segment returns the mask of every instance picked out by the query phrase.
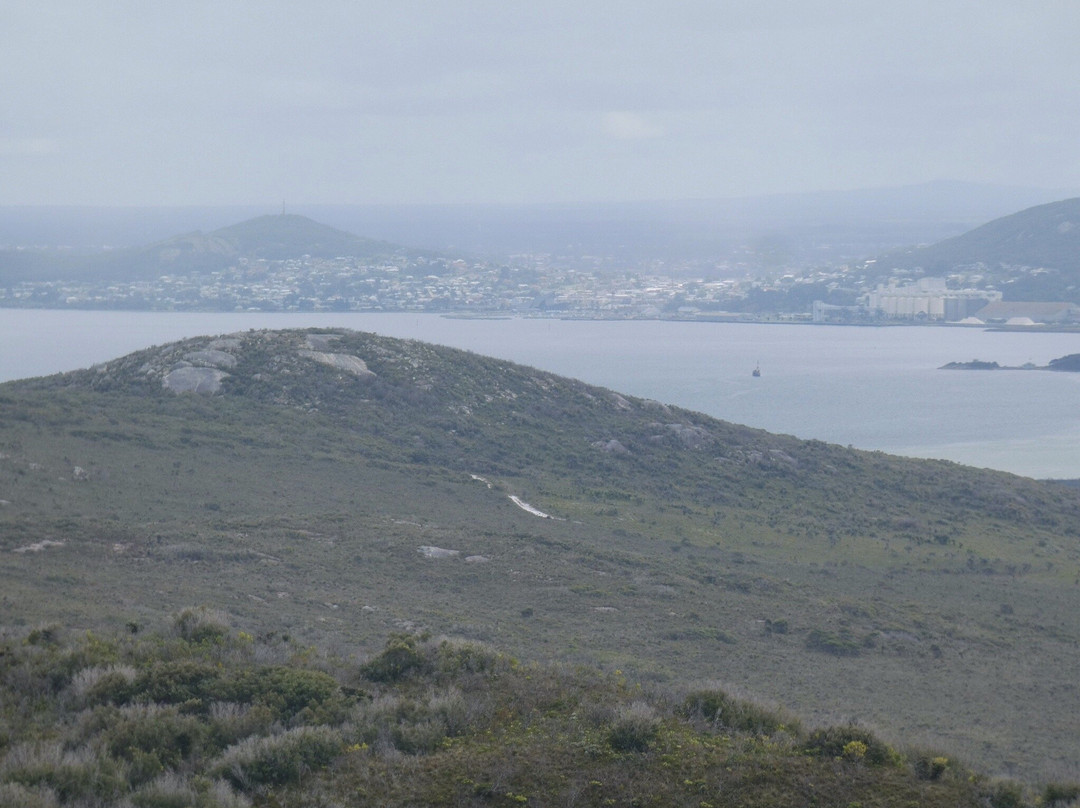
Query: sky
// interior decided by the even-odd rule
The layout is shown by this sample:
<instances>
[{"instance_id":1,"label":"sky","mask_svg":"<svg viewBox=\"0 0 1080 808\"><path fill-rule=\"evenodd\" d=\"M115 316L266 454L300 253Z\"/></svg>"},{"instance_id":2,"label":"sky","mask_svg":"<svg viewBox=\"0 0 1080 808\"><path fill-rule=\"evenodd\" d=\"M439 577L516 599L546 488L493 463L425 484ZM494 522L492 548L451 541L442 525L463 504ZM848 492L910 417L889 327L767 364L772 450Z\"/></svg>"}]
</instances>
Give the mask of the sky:
<instances>
[{"instance_id":1,"label":"sky","mask_svg":"<svg viewBox=\"0 0 1080 808\"><path fill-rule=\"evenodd\" d=\"M1073 0L910 0L900 4L852 0L332 0L190 0L162 3L71 0L6 0L0 4L0 205L160 205L468 203L548 203L726 198L780 193L902 186L942 179L1045 188L1080 187L1080 4Z\"/></svg>"}]
</instances>

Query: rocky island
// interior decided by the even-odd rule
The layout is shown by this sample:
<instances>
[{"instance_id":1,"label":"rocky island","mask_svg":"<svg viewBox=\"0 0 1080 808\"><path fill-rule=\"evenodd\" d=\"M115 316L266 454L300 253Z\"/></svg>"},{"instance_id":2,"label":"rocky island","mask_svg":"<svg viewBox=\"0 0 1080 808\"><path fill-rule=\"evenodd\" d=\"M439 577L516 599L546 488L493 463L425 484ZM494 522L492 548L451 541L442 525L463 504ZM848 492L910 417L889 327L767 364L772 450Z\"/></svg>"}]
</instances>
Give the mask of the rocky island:
<instances>
[{"instance_id":1,"label":"rocky island","mask_svg":"<svg viewBox=\"0 0 1080 808\"><path fill-rule=\"evenodd\" d=\"M1072 372L1080 372L1080 354L1071 354L1050 361L1047 366L1038 366L1033 363L1028 363L1018 366L1001 365L994 361L973 360L965 362L949 362L938 369L953 370L1046 370Z\"/></svg>"}]
</instances>

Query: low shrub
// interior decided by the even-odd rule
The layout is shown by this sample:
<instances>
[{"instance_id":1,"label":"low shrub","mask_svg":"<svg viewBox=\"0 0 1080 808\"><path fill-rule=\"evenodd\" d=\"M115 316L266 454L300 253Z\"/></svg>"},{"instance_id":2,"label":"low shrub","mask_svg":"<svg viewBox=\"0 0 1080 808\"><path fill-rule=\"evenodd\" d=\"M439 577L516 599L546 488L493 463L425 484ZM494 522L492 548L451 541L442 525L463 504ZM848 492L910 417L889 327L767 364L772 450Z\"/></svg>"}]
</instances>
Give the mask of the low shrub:
<instances>
[{"instance_id":1,"label":"low shrub","mask_svg":"<svg viewBox=\"0 0 1080 808\"><path fill-rule=\"evenodd\" d=\"M858 656L862 651L863 646L846 630L836 633L814 628L809 634L806 641L807 649L839 656Z\"/></svg>"},{"instance_id":2,"label":"low shrub","mask_svg":"<svg viewBox=\"0 0 1080 808\"><path fill-rule=\"evenodd\" d=\"M1074 783L1050 783L1045 786L1042 793L1042 801L1045 806L1052 806L1080 802L1080 784Z\"/></svg>"},{"instance_id":3,"label":"low shrub","mask_svg":"<svg viewBox=\"0 0 1080 808\"><path fill-rule=\"evenodd\" d=\"M77 702L85 706L108 704L122 705L130 700L134 692L134 683L137 677L137 671L129 665L111 665L85 668L72 677L71 691Z\"/></svg>"},{"instance_id":4,"label":"low shrub","mask_svg":"<svg viewBox=\"0 0 1080 808\"><path fill-rule=\"evenodd\" d=\"M428 754L436 750L447 736L446 726L442 720L434 717L412 723L400 723L390 728L389 737L394 747L400 752L411 755L417 755Z\"/></svg>"},{"instance_id":5,"label":"low shrub","mask_svg":"<svg viewBox=\"0 0 1080 808\"><path fill-rule=\"evenodd\" d=\"M115 800L127 790L127 782L117 762L102 756L85 747L74 750L64 750L59 744L20 747L12 751L4 761L5 780L28 788L53 792L62 804L80 801L90 803Z\"/></svg>"},{"instance_id":6,"label":"low shrub","mask_svg":"<svg viewBox=\"0 0 1080 808\"><path fill-rule=\"evenodd\" d=\"M454 676L458 676L465 673L480 673L493 670L502 658L500 654L482 643L445 640L438 645L435 665L439 673Z\"/></svg>"},{"instance_id":7,"label":"low shrub","mask_svg":"<svg viewBox=\"0 0 1080 808\"><path fill-rule=\"evenodd\" d=\"M175 616L173 626L174 630L179 637L187 642L195 644L211 644L220 642L228 635L229 627L228 618L221 612L202 607L184 609Z\"/></svg>"},{"instance_id":8,"label":"low shrub","mask_svg":"<svg viewBox=\"0 0 1080 808\"><path fill-rule=\"evenodd\" d=\"M395 634L390 637L383 651L377 656L361 667L361 673L370 680L380 682L395 682L414 672L420 672L428 667L428 662L420 647L420 642L426 638L410 634Z\"/></svg>"},{"instance_id":9,"label":"low shrub","mask_svg":"<svg viewBox=\"0 0 1080 808\"><path fill-rule=\"evenodd\" d=\"M195 709L202 703L216 698L220 693L223 674L221 668L208 662L194 659L180 659L155 663L140 672L133 685L133 699L168 704L187 704L189 709Z\"/></svg>"},{"instance_id":10,"label":"low shrub","mask_svg":"<svg viewBox=\"0 0 1080 808\"><path fill-rule=\"evenodd\" d=\"M54 791L49 788L30 788L17 783L5 783L0 785L0 806L16 808L60 808L60 803Z\"/></svg>"},{"instance_id":11,"label":"low shrub","mask_svg":"<svg viewBox=\"0 0 1080 808\"><path fill-rule=\"evenodd\" d=\"M898 757L892 749L867 730L853 725L838 727L832 727L816 730L810 734L806 745L807 751L813 754L841 759L856 760L875 765L891 764L897 761Z\"/></svg>"},{"instance_id":12,"label":"low shrub","mask_svg":"<svg viewBox=\"0 0 1080 808\"><path fill-rule=\"evenodd\" d=\"M200 753L208 735L208 725L195 716L180 714L175 707L161 708L153 705L125 709L120 719L106 730L104 737L106 748L113 757L134 762L140 756L154 755L163 768L174 768L186 759Z\"/></svg>"},{"instance_id":13,"label":"low shrub","mask_svg":"<svg viewBox=\"0 0 1080 808\"><path fill-rule=\"evenodd\" d=\"M166 774L136 791L131 798L131 804L137 808L249 808L252 802L244 796L235 792L227 783L220 781L209 781L204 778L195 778L194 781L176 774Z\"/></svg>"},{"instance_id":14,"label":"low shrub","mask_svg":"<svg viewBox=\"0 0 1080 808\"><path fill-rule=\"evenodd\" d=\"M341 694L338 682L330 675L320 671L280 666L246 670L231 678L222 688L223 693L232 701L266 705L281 719L287 719L306 709L316 709L335 696Z\"/></svg>"},{"instance_id":15,"label":"low shrub","mask_svg":"<svg viewBox=\"0 0 1080 808\"><path fill-rule=\"evenodd\" d=\"M649 748L659 733L660 723L650 706L643 702L635 702L628 706L624 705L619 708L607 734L607 740L612 749L621 752L644 752Z\"/></svg>"},{"instance_id":16,"label":"low shrub","mask_svg":"<svg viewBox=\"0 0 1080 808\"><path fill-rule=\"evenodd\" d=\"M225 750L214 765L213 772L241 790L252 791L263 787L298 783L308 773L328 766L340 753L343 747L341 732L327 727L305 727L285 731L275 736L249 738Z\"/></svg>"},{"instance_id":17,"label":"low shrub","mask_svg":"<svg viewBox=\"0 0 1080 808\"><path fill-rule=\"evenodd\" d=\"M725 729L767 735L774 733L784 728L791 728L797 723L793 720L785 721L783 716L777 711L743 700L734 699L722 690L708 689L693 692L687 696L682 705L682 713L689 718L703 720L715 729Z\"/></svg>"},{"instance_id":18,"label":"low shrub","mask_svg":"<svg viewBox=\"0 0 1080 808\"><path fill-rule=\"evenodd\" d=\"M991 808L1024 808L1025 804L1023 790L1019 783L1008 781L1000 781L993 784L987 795L987 800Z\"/></svg>"},{"instance_id":19,"label":"low shrub","mask_svg":"<svg viewBox=\"0 0 1080 808\"><path fill-rule=\"evenodd\" d=\"M912 765L918 779L932 781L940 779L950 767L950 761L948 757L943 756L932 753L924 753L913 756Z\"/></svg>"}]
</instances>

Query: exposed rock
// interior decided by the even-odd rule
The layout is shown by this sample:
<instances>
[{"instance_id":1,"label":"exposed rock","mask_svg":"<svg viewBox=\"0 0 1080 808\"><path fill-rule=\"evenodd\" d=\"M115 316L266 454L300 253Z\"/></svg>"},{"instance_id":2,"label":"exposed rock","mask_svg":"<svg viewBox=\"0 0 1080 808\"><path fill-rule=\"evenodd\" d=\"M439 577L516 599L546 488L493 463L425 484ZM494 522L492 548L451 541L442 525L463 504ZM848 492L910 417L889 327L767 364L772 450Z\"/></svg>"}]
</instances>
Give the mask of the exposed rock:
<instances>
[{"instance_id":1,"label":"exposed rock","mask_svg":"<svg viewBox=\"0 0 1080 808\"><path fill-rule=\"evenodd\" d=\"M473 555L465 557L464 561L467 563L471 563L475 564L480 563L487 563L491 560L489 558L482 555Z\"/></svg>"},{"instance_id":2,"label":"exposed rock","mask_svg":"<svg viewBox=\"0 0 1080 808\"><path fill-rule=\"evenodd\" d=\"M707 430L698 426L692 426L676 423L670 423L665 425L666 429L677 437L682 444L688 448L697 449L713 441L712 437Z\"/></svg>"},{"instance_id":3,"label":"exposed rock","mask_svg":"<svg viewBox=\"0 0 1080 808\"><path fill-rule=\"evenodd\" d=\"M306 337L306 343L308 348L313 351L327 351L330 346L330 343L341 339L341 334L308 334Z\"/></svg>"},{"instance_id":4,"label":"exposed rock","mask_svg":"<svg viewBox=\"0 0 1080 808\"><path fill-rule=\"evenodd\" d=\"M792 466L796 466L799 464L792 456L780 449L770 449L769 454L774 460L778 460Z\"/></svg>"},{"instance_id":5,"label":"exposed rock","mask_svg":"<svg viewBox=\"0 0 1080 808\"><path fill-rule=\"evenodd\" d=\"M359 377L375 377L375 373L369 370L364 360L348 354L326 353L317 351L301 350L299 355L347 372Z\"/></svg>"},{"instance_id":6,"label":"exposed rock","mask_svg":"<svg viewBox=\"0 0 1080 808\"><path fill-rule=\"evenodd\" d=\"M622 443L615 439L611 439L607 441L597 441L590 444L595 448L607 453L621 455L627 455L631 454L630 450L625 447Z\"/></svg>"},{"instance_id":7,"label":"exposed rock","mask_svg":"<svg viewBox=\"0 0 1080 808\"><path fill-rule=\"evenodd\" d=\"M235 368L237 361L233 355L221 350L200 350L184 354L184 359L196 365L208 366L222 368Z\"/></svg>"},{"instance_id":8,"label":"exposed rock","mask_svg":"<svg viewBox=\"0 0 1080 808\"><path fill-rule=\"evenodd\" d=\"M456 550L446 549L433 546L422 546L417 549L422 555L428 558L450 558L460 555L460 551Z\"/></svg>"},{"instance_id":9,"label":"exposed rock","mask_svg":"<svg viewBox=\"0 0 1080 808\"><path fill-rule=\"evenodd\" d=\"M235 337L223 337L212 340L206 347L211 350L219 350L224 351L239 348L242 344L240 339Z\"/></svg>"},{"instance_id":10,"label":"exposed rock","mask_svg":"<svg viewBox=\"0 0 1080 808\"><path fill-rule=\"evenodd\" d=\"M222 380L230 374L215 368L185 366L174 369L163 378L163 386L170 391L177 393L191 392L206 395L212 395L220 390Z\"/></svg>"},{"instance_id":11,"label":"exposed rock","mask_svg":"<svg viewBox=\"0 0 1080 808\"><path fill-rule=\"evenodd\" d=\"M85 481L89 480L89 473L83 468L79 466L74 466L72 473L72 478L77 481Z\"/></svg>"}]
</instances>

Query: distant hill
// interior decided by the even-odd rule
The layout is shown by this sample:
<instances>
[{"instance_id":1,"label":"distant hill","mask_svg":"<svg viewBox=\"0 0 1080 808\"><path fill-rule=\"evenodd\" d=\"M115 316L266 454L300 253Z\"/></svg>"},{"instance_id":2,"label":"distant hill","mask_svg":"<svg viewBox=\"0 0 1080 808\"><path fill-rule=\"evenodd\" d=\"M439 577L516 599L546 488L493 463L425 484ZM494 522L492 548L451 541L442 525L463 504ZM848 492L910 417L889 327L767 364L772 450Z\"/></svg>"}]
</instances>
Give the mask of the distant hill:
<instances>
[{"instance_id":1,"label":"distant hill","mask_svg":"<svg viewBox=\"0 0 1080 808\"><path fill-rule=\"evenodd\" d=\"M165 274L185 274L223 269L235 264L240 258L279 260L298 258L307 255L319 258L350 256L366 258L393 254L404 251L402 247L385 242L359 237L296 214L262 216L206 233L199 231L175 236L147 246L92 253L49 250L0 251L0 283L16 280L94 277L113 279L131 279L155 277Z\"/></svg>"},{"instance_id":2,"label":"distant hill","mask_svg":"<svg viewBox=\"0 0 1080 808\"><path fill-rule=\"evenodd\" d=\"M342 256L366 257L391 253L403 248L386 242L365 238L322 224L304 216L292 214L262 216L214 231L211 236L228 244L240 255L275 260L295 258L305 255L323 258Z\"/></svg>"},{"instance_id":3,"label":"distant hill","mask_svg":"<svg viewBox=\"0 0 1080 808\"><path fill-rule=\"evenodd\" d=\"M920 269L927 275L946 276L957 271L981 271L994 286L1003 291L1006 300L1031 300L1080 302L1080 197L1029 208L992 221L964 234L927 247L894 253L879 260L879 270Z\"/></svg>"},{"instance_id":4,"label":"distant hill","mask_svg":"<svg viewBox=\"0 0 1080 808\"><path fill-rule=\"evenodd\" d=\"M291 205L289 210L343 230L418 248L496 256L530 252L610 256L626 260L665 259L715 259L734 255L745 256L745 247L766 236L784 243L795 260L816 262L857 260L910 244L929 244L963 233L987 221L1033 205L1077 195L1078 190L1012 187L945 181L910 186L721 199L562 204L419 204ZM26 207L0 206L0 248L59 246L82 252L140 246L168 239L177 233L212 232L226 222L245 221L266 210L255 206L116 208L46 206Z\"/></svg>"},{"instance_id":5,"label":"distant hill","mask_svg":"<svg viewBox=\"0 0 1080 808\"><path fill-rule=\"evenodd\" d=\"M62 625L74 630L164 627L185 606L202 605L225 612L233 624L255 634L280 633L346 654L377 652L391 632L423 632L494 644L519 658L587 665L677 687L719 681L756 698L786 704L810 724L858 719L897 743L931 744L998 772L1078 780L1080 627L1080 490L942 462L905 459L771 434L473 353L347 331L250 331L150 348L87 370L0 385L0 628Z\"/></svg>"}]
</instances>

